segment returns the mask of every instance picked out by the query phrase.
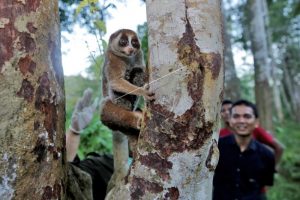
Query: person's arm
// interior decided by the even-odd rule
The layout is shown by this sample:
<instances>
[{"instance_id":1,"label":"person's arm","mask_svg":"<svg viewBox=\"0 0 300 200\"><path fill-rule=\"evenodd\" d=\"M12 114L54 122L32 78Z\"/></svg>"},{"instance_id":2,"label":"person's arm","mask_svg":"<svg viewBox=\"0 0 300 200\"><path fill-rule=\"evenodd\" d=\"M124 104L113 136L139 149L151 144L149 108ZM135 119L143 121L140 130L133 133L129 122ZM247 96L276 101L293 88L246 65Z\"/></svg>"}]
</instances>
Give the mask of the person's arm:
<instances>
[{"instance_id":1,"label":"person's arm","mask_svg":"<svg viewBox=\"0 0 300 200\"><path fill-rule=\"evenodd\" d=\"M279 162L280 161L284 150L284 146L275 138L274 138L272 134L269 133L264 129L260 127L258 127L254 129L253 136L260 142L267 145L267 146L271 147L274 152L275 157L275 161L276 165L277 166Z\"/></svg>"},{"instance_id":2,"label":"person's arm","mask_svg":"<svg viewBox=\"0 0 300 200\"><path fill-rule=\"evenodd\" d=\"M282 157L284 151L284 147L283 144L282 144L275 138L273 138L272 148L273 146L275 156L276 170L278 169L278 165Z\"/></svg>"},{"instance_id":3,"label":"person's arm","mask_svg":"<svg viewBox=\"0 0 300 200\"><path fill-rule=\"evenodd\" d=\"M66 134L66 146L67 160L68 162L72 162L76 156L78 148L79 148L80 140L80 135L75 133L69 129Z\"/></svg>"},{"instance_id":4,"label":"person's arm","mask_svg":"<svg viewBox=\"0 0 300 200\"><path fill-rule=\"evenodd\" d=\"M93 117L94 112L96 109L98 101L96 99L93 104L91 103L92 95L92 90L88 88L84 92L83 96L78 101L76 105L72 114L71 122L70 127L66 134L66 147L67 161L71 162L72 161L73 161L76 155L80 142L80 134L83 130L91 121Z\"/></svg>"}]
</instances>

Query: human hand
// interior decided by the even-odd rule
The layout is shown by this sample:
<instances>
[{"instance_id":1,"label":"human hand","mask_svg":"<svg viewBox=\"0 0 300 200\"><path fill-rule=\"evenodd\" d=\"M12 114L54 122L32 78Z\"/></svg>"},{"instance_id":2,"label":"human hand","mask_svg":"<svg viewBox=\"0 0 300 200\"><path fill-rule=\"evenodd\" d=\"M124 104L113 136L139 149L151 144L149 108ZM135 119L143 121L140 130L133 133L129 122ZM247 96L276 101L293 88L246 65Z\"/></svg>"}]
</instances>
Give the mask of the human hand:
<instances>
[{"instance_id":1,"label":"human hand","mask_svg":"<svg viewBox=\"0 0 300 200\"><path fill-rule=\"evenodd\" d=\"M92 95L92 89L88 88L84 91L84 92L83 96L78 100L73 112L72 115L70 127L70 130L76 134L80 134L85 127L90 123L93 117L94 112L96 109L98 105L98 102L97 97L94 102L95 103L91 103Z\"/></svg>"}]
</instances>

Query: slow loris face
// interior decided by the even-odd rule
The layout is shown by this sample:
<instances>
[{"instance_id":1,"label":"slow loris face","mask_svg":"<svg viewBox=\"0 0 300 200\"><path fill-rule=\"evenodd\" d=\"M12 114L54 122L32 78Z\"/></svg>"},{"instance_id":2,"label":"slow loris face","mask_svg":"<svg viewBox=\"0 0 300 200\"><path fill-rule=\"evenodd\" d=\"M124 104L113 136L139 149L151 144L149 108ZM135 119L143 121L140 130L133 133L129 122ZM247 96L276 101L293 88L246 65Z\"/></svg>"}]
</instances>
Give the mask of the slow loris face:
<instances>
[{"instance_id":1,"label":"slow loris face","mask_svg":"<svg viewBox=\"0 0 300 200\"><path fill-rule=\"evenodd\" d=\"M127 30L123 30L116 33L116 34L111 36L110 41L112 46L111 47L114 52L116 52L120 53L124 56L129 57L135 56L137 52L138 52L140 48L140 44L139 40L137 36L133 31Z\"/></svg>"}]
</instances>

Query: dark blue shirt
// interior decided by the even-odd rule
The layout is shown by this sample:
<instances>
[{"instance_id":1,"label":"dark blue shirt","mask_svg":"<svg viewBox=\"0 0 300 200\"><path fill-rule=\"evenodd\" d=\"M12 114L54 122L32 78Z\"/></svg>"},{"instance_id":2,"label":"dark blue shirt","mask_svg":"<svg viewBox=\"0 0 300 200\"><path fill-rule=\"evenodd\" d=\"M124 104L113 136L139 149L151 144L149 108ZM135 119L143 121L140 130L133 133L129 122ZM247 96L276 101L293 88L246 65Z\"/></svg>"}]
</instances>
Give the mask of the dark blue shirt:
<instances>
[{"instance_id":1,"label":"dark blue shirt","mask_svg":"<svg viewBox=\"0 0 300 200\"><path fill-rule=\"evenodd\" d=\"M220 138L218 143L220 154L220 158L215 173L213 182L214 186L213 195L213 200L261 200L261 190L263 186L269 185L273 185L273 178L275 170L275 158L273 153L262 144L253 139L251 141L248 147L245 151L241 152L239 147L236 142L233 133L232 135Z\"/></svg>"}]
</instances>

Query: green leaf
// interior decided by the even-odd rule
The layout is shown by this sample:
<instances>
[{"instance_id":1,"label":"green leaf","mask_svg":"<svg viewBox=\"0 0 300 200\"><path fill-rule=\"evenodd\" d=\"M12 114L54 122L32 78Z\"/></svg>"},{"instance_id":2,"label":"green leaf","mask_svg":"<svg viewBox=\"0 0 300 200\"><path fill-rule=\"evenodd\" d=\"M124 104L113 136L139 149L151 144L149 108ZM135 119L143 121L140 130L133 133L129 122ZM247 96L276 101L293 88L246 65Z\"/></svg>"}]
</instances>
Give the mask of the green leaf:
<instances>
[{"instance_id":1,"label":"green leaf","mask_svg":"<svg viewBox=\"0 0 300 200\"><path fill-rule=\"evenodd\" d=\"M76 9L75 13L75 17L79 15L78 14L82 11L83 8L89 5L89 0L82 0L79 4L77 8Z\"/></svg>"},{"instance_id":2,"label":"green leaf","mask_svg":"<svg viewBox=\"0 0 300 200\"><path fill-rule=\"evenodd\" d=\"M102 32L106 33L106 26L104 21L100 20L96 20L95 22L94 20L94 24L96 28Z\"/></svg>"}]
</instances>

